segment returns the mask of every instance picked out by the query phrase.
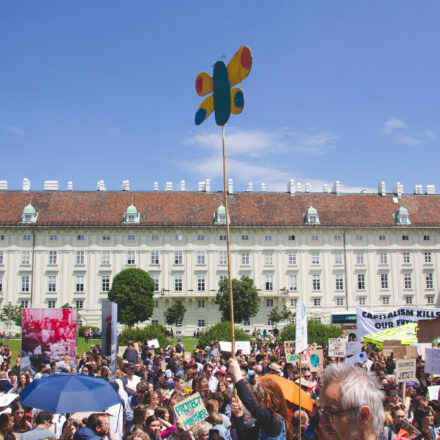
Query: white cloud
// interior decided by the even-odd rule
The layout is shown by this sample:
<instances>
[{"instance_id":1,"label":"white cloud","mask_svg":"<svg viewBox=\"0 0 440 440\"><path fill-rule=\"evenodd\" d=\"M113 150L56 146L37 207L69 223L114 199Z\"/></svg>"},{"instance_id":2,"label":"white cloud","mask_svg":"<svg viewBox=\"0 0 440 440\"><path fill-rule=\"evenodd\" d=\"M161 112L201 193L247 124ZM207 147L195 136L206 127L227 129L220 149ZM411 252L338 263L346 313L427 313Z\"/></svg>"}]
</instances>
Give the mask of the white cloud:
<instances>
[{"instance_id":1,"label":"white cloud","mask_svg":"<svg viewBox=\"0 0 440 440\"><path fill-rule=\"evenodd\" d=\"M392 136L394 141L397 143L409 145L418 145L429 139L435 139L435 132L432 130L426 130L422 132L418 132L414 130L405 122L397 118L392 118L386 121L381 133L387 135Z\"/></svg>"},{"instance_id":2,"label":"white cloud","mask_svg":"<svg viewBox=\"0 0 440 440\"><path fill-rule=\"evenodd\" d=\"M4 126L4 131L14 134L22 136L25 135L25 132L20 128L16 126L6 126L5 128Z\"/></svg>"}]
</instances>

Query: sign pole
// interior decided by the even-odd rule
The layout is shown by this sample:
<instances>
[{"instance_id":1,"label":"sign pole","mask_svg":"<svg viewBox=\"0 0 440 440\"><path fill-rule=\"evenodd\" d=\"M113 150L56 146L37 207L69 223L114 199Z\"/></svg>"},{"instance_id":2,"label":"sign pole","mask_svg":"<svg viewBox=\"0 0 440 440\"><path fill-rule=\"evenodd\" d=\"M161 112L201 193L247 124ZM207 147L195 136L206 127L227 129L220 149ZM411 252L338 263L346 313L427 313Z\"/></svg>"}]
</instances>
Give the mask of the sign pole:
<instances>
[{"instance_id":1,"label":"sign pole","mask_svg":"<svg viewBox=\"0 0 440 440\"><path fill-rule=\"evenodd\" d=\"M302 374L302 356L300 352L299 357L299 416L298 420L299 436L299 440L301 440L301 398L302 390L301 386Z\"/></svg>"}]
</instances>

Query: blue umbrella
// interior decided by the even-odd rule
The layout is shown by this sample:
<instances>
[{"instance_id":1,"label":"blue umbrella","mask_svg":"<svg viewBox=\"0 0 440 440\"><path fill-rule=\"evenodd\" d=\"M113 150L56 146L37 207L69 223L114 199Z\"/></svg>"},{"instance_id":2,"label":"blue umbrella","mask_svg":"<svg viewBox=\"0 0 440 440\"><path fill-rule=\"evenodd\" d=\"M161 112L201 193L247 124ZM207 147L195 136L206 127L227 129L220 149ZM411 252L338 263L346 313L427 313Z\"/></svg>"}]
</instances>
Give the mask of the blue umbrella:
<instances>
[{"instance_id":1,"label":"blue umbrella","mask_svg":"<svg viewBox=\"0 0 440 440\"><path fill-rule=\"evenodd\" d=\"M106 409L115 404L120 403L119 395L109 382L103 378L93 377L81 374L72 375L64 374L54 374L54 375L35 380L19 393L21 405L36 408L60 414L78 412L94 411L98 412Z\"/></svg>"}]
</instances>

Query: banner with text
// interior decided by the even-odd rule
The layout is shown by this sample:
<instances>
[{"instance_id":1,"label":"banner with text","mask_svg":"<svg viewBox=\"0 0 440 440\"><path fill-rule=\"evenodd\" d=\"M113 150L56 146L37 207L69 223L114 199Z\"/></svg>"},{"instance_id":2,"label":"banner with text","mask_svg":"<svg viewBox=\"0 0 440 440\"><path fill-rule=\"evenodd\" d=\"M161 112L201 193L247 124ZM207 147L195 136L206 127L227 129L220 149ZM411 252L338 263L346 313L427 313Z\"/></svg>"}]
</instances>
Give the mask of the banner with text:
<instances>
[{"instance_id":1,"label":"banner with text","mask_svg":"<svg viewBox=\"0 0 440 440\"><path fill-rule=\"evenodd\" d=\"M416 376L416 359L396 359L396 382L406 382L415 380Z\"/></svg>"},{"instance_id":2,"label":"banner with text","mask_svg":"<svg viewBox=\"0 0 440 440\"><path fill-rule=\"evenodd\" d=\"M377 313L368 311L364 309L358 308L356 309L357 321L357 327L358 339L362 340L365 335L389 328L397 327L412 322L417 322L421 320L431 319L440 317L440 308L424 308L402 307L390 311Z\"/></svg>"}]
</instances>

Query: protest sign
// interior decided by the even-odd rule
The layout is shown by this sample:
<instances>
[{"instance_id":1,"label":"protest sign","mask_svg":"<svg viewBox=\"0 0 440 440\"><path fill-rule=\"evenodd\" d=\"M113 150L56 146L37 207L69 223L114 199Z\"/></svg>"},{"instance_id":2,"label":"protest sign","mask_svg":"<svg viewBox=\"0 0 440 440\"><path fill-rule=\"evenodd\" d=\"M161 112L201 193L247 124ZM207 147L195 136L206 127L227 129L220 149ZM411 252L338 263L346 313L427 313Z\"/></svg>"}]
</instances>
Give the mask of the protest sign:
<instances>
[{"instance_id":1,"label":"protest sign","mask_svg":"<svg viewBox=\"0 0 440 440\"><path fill-rule=\"evenodd\" d=\"M398 345L400 346L384 346L383 349L383 353L385 357L386 357L390 356L396 352L396 350L399 350L402 346Z\"/></svg>"},{"instance_id":2,"label":"protest sign","mask_svg":"<svg viewBox=\"0 0 440 440\"><path fill-rule=\"evenodd\" d=\"M437 319L425 320L419 320L417 328L417 338L418 342L426 343L431 342L440 335L440 320L438 317Z\"/></svg>"},{"instance_id":3,"label":"protest sign","mask_svg":"<svg viewBox=\"0 0 440 440\"><path fill-rule=\"evenodd\" d=\"M295 353L297 354L301 353L308 348L307 328L307 310L306 306L304 302L298 302L296 310L296 338Z\"/></svg>"},{"instance_id":4,"label":"protest sign","mask_svg":"<svg viewBox=\"0 0 440 440\"><path fill-rule=\"evenodd\" d=\"M346 344L346 354L347 356L360 354L362 350L361 349L361 342L357 341L348 341Z\"/></svg>"},{"instance_id":5,"label":"protest sign","mask_svg":"<svg viewBox=\"0 0 440 440\"><path fill-rule=\"evenodd\" d=\"M366 363L368 360L368 356L366 352L360 352L362 353L353 356L349 358L346 358L344 362L350 365L353 365L357 363Z\"/></svg>"},{"instance_id":6,"label":"protest sign","mask_svg":"<svg viewBox=\"0 0 440 440\"><path fill-rule=\"evenodd\" d=\"M183 429L187 430L198 423L205 420L208 416L208 414L199 393L195 393L195 394L180 402L174 405L174 411L177 416L179 421L183 422Z\"/></svg>"},{"instance_id":7,"label":"protest sign","mask_svg":"<svg viewBox=\"0 0 440 440\"><path fill-rule=\"evenodd\" d=\"M345 338L329 338L328 343L329 341L328 350L328 355L331 357L345 357L346 355L346 342Z\"/></svg>"},{"instance_id":8,"label":"protest sign","mask_svg":"<svg viewBox=\"0 0 440 440\"><path fill-rule=\"evenodd\" d=\"M392 346L401 346L401 340L384 340L382 344L383 344L383 347Z\"/></svg>"},{"instance_id":9,"label":"protest sign","mask_svg":"<svg viewBox=\"0 0 440 440\"><path fill-rule=\"evenodd\" d=\"M309 361L308 362L310 369L311 372L323 371L324 363L324 361L323 350L311 350L310 353Z\"/></svg>"},{"instance_id":10,"label":"protest sign","mask_svg":"<svg viewBox=\"0 0 440 440\"><path fill-rule=\"evenodd\" d=\"M402 307L386 312L375 313L364 309L358 308L356 309L357 321L357 327L358 339L362 340L365 335L389 328L398 327L398 326L412 322L418 322L419 320L423 320L440 317L440 308L424 308Z\"/></svg>"},{"instance_id":11,"label":"protest sign","mask_svg":"<svg viewBox=\"0 0 440 440\"><path fill-rule=\"evenodd\" d=\"M422 360L425 360L425 352L427 348L432 348L432 343L418 343L417 345L417 349L418 355L422 357Z\"/></svg>"},{"instance_id":12,"label":"protest sign","mask_svg":"<svg viewBox=\"0 0 440 440\"><path fill-rule=\"evenodd\" d=\"M192 356L191 352L186 352L185 350L184 355L184 360L186 361L190 361L192 357Z\"/></svg>"},{"instance_id":13,"label":"protest sign","mask_svg":"<svg viewBox=\"0 0 440 440\"><path fill-rule=\"evenodd\" d=\"M417 359L418 355L418 351L416 346L409 345L405 347L406 349L406 359Z\"/></svg>"},{"instance_id":14,"label":"protest sign","mask_svg":"<svg viewBox=\"0 0 440 440\"><path fill-rule=\"evenodd\" d=\"M286 362L291 363L296 361L295 354L295 342L293 341L285 341L284 344L284 350L286 361Z\"/></svg>"},{"instance_id":15,"label":"protest sign","mask_svg":"<svg viewBox=\"0 0 440 440\"><path fill-rule=\"evenodd\" d=\"M124 353L127 348L127 346L120 346L118 347L118 351L117 353L118 357L122 357Z\"/></svg>"},{"instance_id":16,"label":"protest sign","mask_svg":"<svg viewBox=\"0 0 440 440\"><path fill-rule=\"evenodd\" d=\"M438 349L433 349L427 348L425 351L425 373L434 374L440 374L440 350Z\"/></svg>"},{"instance_id":17,"label":"protest sign","mask_svg":"<svg viewBox=\"0 0 440 440\"><path fill-rule=\"evenodd\" d=\"M399 359L405 359L407 355L407 347L405 346L398 346L393 348L393 352L394 358Z\"/></svg>"},{"instance_id":18,"label":"protest sign","mask_svg":"<svg viewBox=\"0 0 440 440\"><path fill-rule=\"evenodd\" d=\"M396 359L396 382L404 382L413 381L416 377L416 359Z\"/></svg>"},{"instance_id":19,"label":"protest sign","mask_svg":"<svg viewBox=\"0 0 440 440\"><path fill-rule=\"evenodd\" d=\"M110 380L116 380L117 360L117 309L118 305L116 303L109 301L102 301L102 327L101 338L102 354L106 356L110 359Z\"/></svg>"},{"instance_id":20,"label":"protest sign","mask_svg":"<svg viewBox=\"0 0 440 440\"><path fill-rule=\"evenodd\" d=\"M246 355L250 355L251 353L251 348L250 341L236 341L235 344L235 349L236 351L240 350ZM231 341L219 341L219 343L220 351L225 352L231 352L232 348L232 344Z\"/></svg>"},{"instance_id":21,"label":"protest sign","mask_svg":"<svg viewBox=\"0 0 440 440\"><path fill-rule=\"evenodd\" d=\"M437 386L428 386L429 400L438 400L439 393L440 389L440 385L435 385Z\"/></svg>"},{"instance_id":22,"label":"protest sign","mask_svg":"<svg viewBox=\"0 0 440 440\"><path fill-rule=\"evenodd\" d=\"M152 339L154 340L149 340L148 343L148 347L150 348L157 349L155 348L160 348L160 345L157 339Z\"/></svg>"}]
</instances>

